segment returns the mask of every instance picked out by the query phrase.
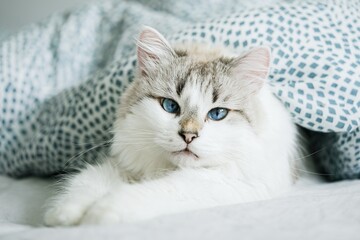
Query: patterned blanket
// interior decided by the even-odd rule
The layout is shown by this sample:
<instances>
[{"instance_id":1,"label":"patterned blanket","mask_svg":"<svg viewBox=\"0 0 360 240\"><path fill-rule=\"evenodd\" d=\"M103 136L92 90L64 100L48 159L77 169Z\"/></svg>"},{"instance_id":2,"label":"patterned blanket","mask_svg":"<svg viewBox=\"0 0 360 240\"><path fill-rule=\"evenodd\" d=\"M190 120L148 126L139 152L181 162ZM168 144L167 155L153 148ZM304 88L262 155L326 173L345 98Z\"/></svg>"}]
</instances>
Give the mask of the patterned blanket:
<instances>
[{"instance_id":1,"label":"patterned blanket","mask_svg":"<svg viewBox=\"0 0 360 240\"><path fill-rule=\"evenodd\" d=\"M88 5L84 8L57 14L40 23L31 25L18 33L3 40L0 45L0 173L18 177L30 175L51 175L93 162L106 153L112 136L111 129L120 95L133 79L136 62L134 40L143 24L153 26L174 42L183 41L209 42L226 46L234 51L240 53L254 46L267 45L272 48L273 58L269 83L273 92L291 113L295 122L309 131L313 142L311 146L319 166L333 179L360 178L360 4L357 0L275 1L239 1L234 0L190 1L161 0L155 1L123 1L113 0Z\"/></svg>"}]
</instances>

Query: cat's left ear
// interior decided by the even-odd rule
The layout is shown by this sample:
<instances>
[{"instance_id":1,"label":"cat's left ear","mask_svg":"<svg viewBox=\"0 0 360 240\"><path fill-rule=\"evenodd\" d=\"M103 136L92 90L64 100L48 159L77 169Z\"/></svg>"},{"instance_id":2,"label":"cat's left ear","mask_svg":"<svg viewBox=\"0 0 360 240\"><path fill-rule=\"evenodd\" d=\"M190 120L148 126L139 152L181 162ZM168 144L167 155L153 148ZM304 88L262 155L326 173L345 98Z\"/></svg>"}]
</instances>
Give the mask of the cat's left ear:
<instances>
[{"instance_id":1,"label":"cat's left ear","mask_svg":"<svg viewBox=\"0 0 360 240\"><path fill-rule=\"evenodd\" d=\"M148 72L156 69L159 63L171 60L176 54L166 39L156 30L150 27L145 26L139 36L137 43L137 53L139 69L142 75L147 75Z\"/></svg>"},{"instance_id":2,"label":"cat's left ear","mask_svg":"<svg viewBox=\"0 0 360 240\"><path fill-rule=\"evenodd\" d=\"M262 88L269 73L270 68L271 56L271 51L269 47L264 46L262 47L258 47L250 50L250 51L239 57L234 59L232 63L232 71L233 77L237 79L241 84L242 86L246 88L250 91L256 93Z\"/></svg>"}]
</instances>

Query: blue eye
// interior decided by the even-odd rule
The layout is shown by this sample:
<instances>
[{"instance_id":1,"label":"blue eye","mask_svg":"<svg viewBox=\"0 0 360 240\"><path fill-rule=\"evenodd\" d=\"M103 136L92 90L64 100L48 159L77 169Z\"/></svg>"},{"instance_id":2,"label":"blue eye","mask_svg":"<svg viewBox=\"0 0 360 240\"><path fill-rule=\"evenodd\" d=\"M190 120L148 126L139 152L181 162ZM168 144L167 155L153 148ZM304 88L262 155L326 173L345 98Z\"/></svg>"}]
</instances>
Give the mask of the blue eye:
<instances>
[{"instance_id":1,"label":"blue eye","mask_svg":"<svg viewBox=\"0 0 360 240\"><path fill-rule=\"evenodd\" d=\"M179 105L173 100L172 99L164 98L163 100L162 98L161 104L163 108L166 112L173 113L178 113L180 109Z\"/></svg>"},{"instance_id":2,"label":"blue eye","mask_svg":"<svg viewBox=\"0 0 360 240\"><path fill-rule=\"evenodd\" d=\"M228 112L228 109L222 108L213 108L215 109L211 109L208 113L208 117L213 120L218 121L223 119L227 116Z\"/></svg>"}]
</instances>

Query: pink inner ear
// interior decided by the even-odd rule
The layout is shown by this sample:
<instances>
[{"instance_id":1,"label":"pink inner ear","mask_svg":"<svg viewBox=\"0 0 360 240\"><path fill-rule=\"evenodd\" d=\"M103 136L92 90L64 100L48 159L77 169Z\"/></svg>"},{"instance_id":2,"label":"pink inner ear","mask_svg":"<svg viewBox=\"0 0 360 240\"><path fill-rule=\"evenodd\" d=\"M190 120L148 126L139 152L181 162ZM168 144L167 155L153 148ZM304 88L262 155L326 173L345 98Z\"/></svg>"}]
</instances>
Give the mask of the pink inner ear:
<instances>
[{"instance_id":1,"label":"pink inner ear","mask_svg":"<svg viewBox=\"0 0 360 240\"><path fill-rule=\"evenodd\" d=\"M268 75L270 66L270 49L267 47L259 47L249 51L249 52L242 57L242 65L244 66L239 66L243 69L241 70L248 72L248 74L255 76L253 77L257 77L260 79L266 79Z\"/></svg>"},{"instance_id":2,"label":"pink inner ear","mask_svg":"<svg viewBox=\"0 0 360 240\"><path fill-rule=\"evenodd\" d=\"M154 45L157 40L157 35L152 31L148 29L144 29L141 33L139 37L139 43L142 43L141 45L139 44L137 51L138 53L138 58L140 65L142 65L143 66L145 61L149 60L153 60L157 61L159 60L158 56L150 51L149 52L149 48L151 48L151 46L153 43Z\"/></svg>"},{"instance_id":3,"label":"pink inner ear","mask_svg":"<svg viewBox=\"0 0 360 240\"><path fill-rule=\"evenodd\" d=\"M138 44L137 53L137 54L139 69L142 75L146 75L146 62L149 61L147 60L158 61L155 54L153 54L145 49L142 45ZM145 30L140 34L139 39L139 43L143 43L147 41L147 40L151 35L149 37L149 31Z\"/></svg>"},{"instance_id":4,"label":"pink inner ear","mask_svg":"<svg viewBox=\"0 0 360 240\"><path fill-rule=\"evenodd\" d=\"M140 34L138 41L138 46L137 50L138 62L141 73L147 75L145 74L159 63L159 62L164 60L173 55L173 51L169 44L163 36L158 32L154 29L149 27L145 27L143 31Z\"/></svg>"},{"instance_id":5,"label":"pink inner ear","mask_svg":"<svg viewBox=\"0 0 360 240\"><path fill-rule=\"evenodd\" d=\"M270 59L271 61L270 53L270 49L267 47L260 47L253 49L237 59L236 59L233 72L235 78L242 84L244 88L248 88L250 91L255 92L259 91L262 87L268 75L270 67Z\"/></svg>"}]
</instances>

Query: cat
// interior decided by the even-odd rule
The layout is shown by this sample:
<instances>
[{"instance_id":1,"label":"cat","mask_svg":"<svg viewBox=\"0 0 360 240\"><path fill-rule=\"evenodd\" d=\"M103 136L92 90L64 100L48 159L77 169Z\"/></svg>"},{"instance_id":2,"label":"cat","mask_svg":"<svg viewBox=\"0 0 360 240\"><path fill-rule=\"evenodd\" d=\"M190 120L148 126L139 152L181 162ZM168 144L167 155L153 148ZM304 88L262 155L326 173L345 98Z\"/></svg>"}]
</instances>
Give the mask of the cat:
<instances>
[{"instance_id":1,"label":"cat","mask_svg":"<svg viewBox=\"0 0 360 240\"><path fill-rule=\"evenodd\" d=\"M301 158L298 130L284 106L273 96L266 84L271 61L271 55L269 47L257 47L239 56L223 48L191 43L174 47L155 29L145 26L138 38L137 48L138 66L135 80L122 96L113 129L115 134L109 156L97 165L90 165L67 180L62 191L50 203L44 218L45 224L52 226L67 226L85 224L104 224L139 221L163 215L217 206L269 199L279 196L289 190L294 181L296 160Z\"/></svg>"}]
</instances>

